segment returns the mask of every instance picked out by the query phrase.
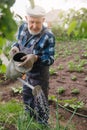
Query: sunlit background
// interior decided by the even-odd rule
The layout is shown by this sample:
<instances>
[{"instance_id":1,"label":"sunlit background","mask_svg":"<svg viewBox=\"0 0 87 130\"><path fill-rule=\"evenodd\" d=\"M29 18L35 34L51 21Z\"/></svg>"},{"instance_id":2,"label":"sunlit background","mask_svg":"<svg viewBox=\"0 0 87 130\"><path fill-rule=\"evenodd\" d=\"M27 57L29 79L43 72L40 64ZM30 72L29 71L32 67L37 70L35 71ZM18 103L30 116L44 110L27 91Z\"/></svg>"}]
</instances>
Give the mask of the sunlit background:
<instances>
[{"instance_id":1,"label":"sunlit background","mask_svg":"<svg viewBox=\"0 0 87 130\"><path fill-rule=\"evenodd\" d=\"M83 7L87 8L87 0L35 0L35 4L38 5L43 6L46 11L47 12L48 12L53 9L59 9L68 10L70 8L78 9L82 7ZM12 10L16 13L22 16L23 17L24 17L25 11L26 6L29 6L30 5L29 0L16 0L15 4L13 5Z\"/></svg>"}]
</instances>

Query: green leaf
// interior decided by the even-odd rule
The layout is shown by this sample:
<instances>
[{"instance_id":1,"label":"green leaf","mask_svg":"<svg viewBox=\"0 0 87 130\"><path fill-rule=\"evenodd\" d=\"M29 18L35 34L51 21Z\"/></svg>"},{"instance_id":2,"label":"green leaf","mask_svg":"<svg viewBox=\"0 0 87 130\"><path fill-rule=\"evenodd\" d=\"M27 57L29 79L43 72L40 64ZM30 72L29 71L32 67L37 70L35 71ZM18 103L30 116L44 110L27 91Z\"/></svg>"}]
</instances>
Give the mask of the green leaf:
<instances>
[{"instance_id":1,"label":"green leaf","mask_svg":"<svg viewBox=\"0 0 87 130\"><path fill-rule=\"evenodd\" d=\"M71 22L68 29L67 33L70 37L70 35L74 30L76 26L77 22L75 20Z\"/></svg>"},{"instance_id":2,"label":"green leaf","mask_svg":"<svg viewBox=\"0 0 87 130\"><path fill-rule=\"evenodd\" d=\"M15 2L15 0L0 0L0 4L5 4L9 6L10 8Z\"/></svg>"},{"instance_id":3,"label":"green leaf","mask_svg":"<svg viewBox=\"0 0 87 130\"><path fill-rule=\"evenodd\" d=\"M14 36L15 33L17 29L17 25L15 21L13 19L13 14L11 13L9 8L8 7L6 8L3 6L1 6L2 10L1 14L2 12L2 16L0 20L0 31L2 35L2 37L8 39L9 40L13 40ZM8 21L8 22L7 23L7 21Z\"/></svg>"},{"instance_id":4,"label":"green leaf","mask_svg":"<svg viewBox=\"0 0 87 130\"><path fill-rule=\"evenodd\" d=\"M0 71L1 73L5 73L6 71L6 67L3 63L0 67Z\"/></svg>"}]
</instances>

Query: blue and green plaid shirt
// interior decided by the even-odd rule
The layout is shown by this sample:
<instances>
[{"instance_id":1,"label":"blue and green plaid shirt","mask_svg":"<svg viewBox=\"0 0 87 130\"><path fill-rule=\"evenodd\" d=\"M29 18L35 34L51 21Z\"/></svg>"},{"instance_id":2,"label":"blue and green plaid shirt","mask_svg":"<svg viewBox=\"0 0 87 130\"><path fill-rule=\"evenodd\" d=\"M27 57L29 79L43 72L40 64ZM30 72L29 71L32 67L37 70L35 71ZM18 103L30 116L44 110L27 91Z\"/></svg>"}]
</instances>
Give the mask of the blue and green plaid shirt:
<instances>
[{"instance_id":1,"label":"blue and green plaid shirt","mask_svg":"<svg viewBox=\"0 0 87 130\"><path fill-rule=\"evenodd\" d=\"M43 65L48 66L52 64L53 64L54 60L54 50L55 42L55 38L53 34L50 30L46 29L45 33L43 33L37 43L36 43L32 53L39 56L39 61L38 59L39 64ZM19 44L23 44L21 45L28 47L26 48L30 48L34 43L38 36L39 35L40 37L40 34L36 35L32 35L29 33L27 23L23 23L19 28L17 40L17 42L12 45L15 46L19 47ZM44 25L43 27L43 31L45 29Z\"/></svg>"}]
</instances>

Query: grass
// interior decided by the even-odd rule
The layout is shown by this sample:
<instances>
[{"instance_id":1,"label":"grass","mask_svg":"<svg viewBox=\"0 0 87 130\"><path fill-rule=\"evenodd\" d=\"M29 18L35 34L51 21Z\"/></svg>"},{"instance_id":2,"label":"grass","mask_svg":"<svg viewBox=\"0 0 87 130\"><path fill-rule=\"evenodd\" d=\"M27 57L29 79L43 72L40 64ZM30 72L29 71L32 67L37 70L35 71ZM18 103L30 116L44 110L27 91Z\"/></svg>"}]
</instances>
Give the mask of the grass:
<instances>
[{"instance_id":1,"label":"grass","mask_svg":"<svg viewBox=\"0 0 87 130\"><path fill-rule=\"evenodd\" d=\"M50 121L50 126L46 126L39 124L32 118L30 118L30 116L24 112L23 105L24 104L17 102L19 101L12 100L11 101L4 103L0 103L0 130L10 130L10 126L13 126L16 128L14 129L21 130L69 130L68 127L68 125L66 129L62 126L60 125L59 118L58 108L58 104L57 102L56 113L56 126L53 126ZM6 129L6 125L8 125L9 127L9 129Z\"/></svg>"}]
</instances>

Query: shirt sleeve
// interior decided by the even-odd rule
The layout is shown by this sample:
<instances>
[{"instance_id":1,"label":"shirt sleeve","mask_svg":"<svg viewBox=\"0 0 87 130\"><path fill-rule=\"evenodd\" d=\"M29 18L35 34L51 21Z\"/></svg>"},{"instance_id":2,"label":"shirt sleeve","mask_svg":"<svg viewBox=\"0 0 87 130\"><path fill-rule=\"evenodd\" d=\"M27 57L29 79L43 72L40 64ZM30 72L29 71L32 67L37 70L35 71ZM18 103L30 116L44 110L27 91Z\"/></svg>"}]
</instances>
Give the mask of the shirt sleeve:
<instances>
[{"instance_id":1,"label":"shirt sleeve","mask_svg":"<svg viewBox=\"0 0 87 130\"><path fill-rule=\"evenodd\" d=\"M22 39L25 34L25 31L27 27L25 23L24 23L19 27L18 31L17 36L16 40L17 38L17 42L16 42L12 45L15 46L19 48L19 44L22 43Z\"/></svg>"},{"instance_id":2,"label":"shirt sleeve","mask_svg":"<svg viewBox=\"0 0 87 130\"><path fill-rule=\"evenodd\" d=\"M48 66L52 65L54 61L55 47L55 38L53 34L51 34L49 35L51 36L47 35L43 38L41 42L42 52L40 53L42 53L40 57L39 55L39 61L38 62L43 65Z\"/></svg>"}]
</instances>

